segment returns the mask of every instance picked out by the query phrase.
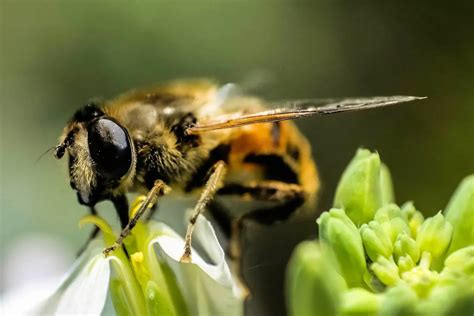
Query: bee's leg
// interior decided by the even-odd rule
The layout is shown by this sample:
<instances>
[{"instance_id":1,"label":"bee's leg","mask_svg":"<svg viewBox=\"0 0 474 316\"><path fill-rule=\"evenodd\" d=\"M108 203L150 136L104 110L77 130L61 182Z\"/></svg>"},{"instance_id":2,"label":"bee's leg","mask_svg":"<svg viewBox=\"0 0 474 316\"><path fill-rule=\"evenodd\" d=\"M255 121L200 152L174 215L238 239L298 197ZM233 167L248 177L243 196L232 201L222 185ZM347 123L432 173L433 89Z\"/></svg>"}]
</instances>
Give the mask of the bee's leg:
<instances>
[{"instance_id":1,"label":"bee's leg","mask_svg":"<svg viewBox=\"0 0 474 316\"><path fill-rule=\"evenodd\" d=\"M243 258L243 244L245 241L243 236L245 228L249 225L253 223L264 225L270 225L278 221L284 221L297 211L305 201L302 189L291 185L287 187L285 183L276 185L278 188L289 188L286 191L275 194L275 186L265 182L260 185L256 185L245 188L240 186L238 192L233 191L233 194L241 195L242 194L251 198L257 198L265 200L278 201L277 205L251 210L238 218L232 218L229 211L222 205L215 200L210 203L208 209L229 241L226 253L232 261L231 268L233 275L237 276L236 281L240 283L240 287L246 294L250 293L245 276L242 269L244 265ZM217 192L220 194L221 190L228 190L230 187L225 187ZM229 190L225 193L230 194Z\"/></svg>"},{"instance_id":2,"label":"bee's leg","mask_svg":"<svg viewBox=\"0 0 474 316\"><path fill-rule=\"evenodd\" d=\"M98 234L100 230L99 227L95 226L93 230L91 232L87 240L86 241L80 248L76 254L77 257L79 257L85 250L89 244ZM97 212L94 206L89 208L91 216L92 215L97 215Z\"/></svg>"},{"instance_id":3,"label":"bee's leg","mask_svg":"<svg viewBox=\"0 0 474 316\"><path fill-rule=\"evenodd\" d=\"M264 225L270 225L276 222L285 220L298 210L301 205L305 202L306 194L302 187L296 184L291 184L278 181L264 181L249 185L229 184L218 191L218 195L239 195L245 198L267 201L271 201L280 202L276 205L252 210L232 221L231 228L231 234L229 250L230 256L238 262L241 255L241 232L246 223L251 222L255 222Z\"/></svg>"},{"instance_id":4,"label":"bee's leg","mask_svg":"<svg viewBox=\"0 0 474 316\"><path fill-rule=\"evenodd\" d=\"M145 200L140 207L133 217L123 229L119 237L113 245L103 250L105 256L109 255L111 251L112 252L122 245L124 238L128 236L138 221L148 208L156 202L157 197L166 193L170 189L164 182L160 180L156 180L153 187L148 193Z\"/></svg>"},{"instance_id":5,"label":"bee's leg","mask_svg":"<svg viewBox=\"0 0 474 316\"><path fill-rule=\"evenodd\" d=\"M184 253L179 261L187 263L191 262L191 252L192 234L194 229L195 223L198 217L203 211L206 206L215 194L225 174L226 168L224 161L219 161L212 167L211 172L212 172L196 205L189 220L189 221L185 237Z\"/></svg>"},{"instance_id":6,"label":"bee's leg","mask_svg":"<svg viewBox=\"0 0 474 316\"><path fill-rule=\"evenodd\" d=\"M303 205L304 199L296 196L295 198L289 199L275 206L256 209L244 214L233 222L231 230L230 251L232 257L239 258L241 253L241 239L240 235L245 225L251 222L257 223L263 225L270 225L280 221L285 221Z\"/></svg>"},{"instance_id":7,"label":"bee's leg","mask_svg":"<svg viewBox=\"0 0 474 316\"><path fill-rule=\"evenodd\" d=\"M231 224L231 230L228 253L233 263L232 267L234 275L238 276L238 279L243 289L246 289L248 284L242 269L244 265L243 258L243 234L244 230L249 224L256 223L262 225L270 225L279 221L283 221L287 219L298 210L305 200L301 190L297 190L291 184L286 191L273 192L266 183L262 183L261 191L257 190L260 186L252 186L245 194L251 197L265 200L280 201L277 205L252 210L233 220ZM285 187L284 183L281 187Z\"/></svg>"},{"instance_id":8,"label":"bee's leg","mask_svg":"<svg viewBox=\"0 0 474 316\"><path fill-rule=\"evenodd\" d=\"M217 191L218 195L238 195L248 199L280 202L279 205L252 210L237 218L233 219L225 212L225 208L215 201L210 204L209 209L214 218L223 229L224 233L230 238L230 248L229 252L231 257L240 257L240 233L245 222L257 222L264 225L270 225L278 221L282 221L288 218L305 202L306 194L302 187L296 184L287 183L279 181L262 181L256 183L247 185L235 184L228 184Z\"/></svg>"}]
</instances>

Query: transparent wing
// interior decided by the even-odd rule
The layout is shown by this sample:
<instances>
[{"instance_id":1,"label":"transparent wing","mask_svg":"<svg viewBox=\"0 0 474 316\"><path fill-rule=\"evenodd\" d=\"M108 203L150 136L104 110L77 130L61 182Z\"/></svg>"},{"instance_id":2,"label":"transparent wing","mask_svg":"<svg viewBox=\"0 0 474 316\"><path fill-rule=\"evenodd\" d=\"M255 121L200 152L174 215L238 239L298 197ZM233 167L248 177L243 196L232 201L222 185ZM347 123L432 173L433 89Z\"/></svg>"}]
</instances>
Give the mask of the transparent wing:
<instances>
[{"instance_id":1,"label":"transparent wing","mask_svg":"<svg viewBox=\"0 0 474 316\"><path fill-rule=\"evenodd\" d=\"M220 116L210 121L204 122L199 122L195 125L188 128L186 133L191 134L213 130L237 127L250 124L272 122L288 120L316 115L322 115L365 110L406 102L427 98L426 97L404 96L386 96L382 97L356 98L303 100L275 102L269 103L274 109L264 111L245 115L240 115L236 117L233 114Z\"/></svg>"}]
</instances>

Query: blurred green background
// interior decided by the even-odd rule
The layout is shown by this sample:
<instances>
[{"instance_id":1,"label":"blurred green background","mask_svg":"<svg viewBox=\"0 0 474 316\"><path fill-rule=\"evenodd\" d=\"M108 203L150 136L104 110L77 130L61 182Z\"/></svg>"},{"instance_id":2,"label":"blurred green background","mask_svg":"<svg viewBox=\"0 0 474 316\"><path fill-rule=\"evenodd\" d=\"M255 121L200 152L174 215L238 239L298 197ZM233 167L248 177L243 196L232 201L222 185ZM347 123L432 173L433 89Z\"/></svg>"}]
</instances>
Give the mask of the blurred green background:
<instances>
[{"instance_id":1,"label":"blurred green background","mask_svg":"<svg viewBox=\"0 0 474 316\"><path fill-rule=\"evenodd\" d=\"M451 194L464 176L474 171L474 71L473 10L467 5L431 1L384 4L377 2L228 2L172 3L109 1L105 2L9 1L1 0L1 54L0 65L1 87L1 252L16 239L33 232L47 233L75 249L81 244L87 233L77 229L77 221L87 211L77 204L75 196L68 184L66 163L48 156L37 162L37 158L55 143L65 123L76 109L93 97L111 97L128 89L175 78L192 77L211 77L223 82L247 82L263 76L267 83L257 88L258 94L269 99L385 95L402 94L428 96L427 100L374 111L300 120L298 124L312 143L323 185L318 211L325 211L330 205L336 183L343 169L359 145L378 150L392 172L398 202L414 200L418 208L428 215L444 208ZM297 240L315 233L314 222L290 226L282 237L283 228L263 230L268 242L278 243L281 254L264 259L258 256L262 248L249 248L248 278L257 278L254 298L247 308L253 314L283 314L282 273L286 258Z\"/></svg>"}]
</instances>

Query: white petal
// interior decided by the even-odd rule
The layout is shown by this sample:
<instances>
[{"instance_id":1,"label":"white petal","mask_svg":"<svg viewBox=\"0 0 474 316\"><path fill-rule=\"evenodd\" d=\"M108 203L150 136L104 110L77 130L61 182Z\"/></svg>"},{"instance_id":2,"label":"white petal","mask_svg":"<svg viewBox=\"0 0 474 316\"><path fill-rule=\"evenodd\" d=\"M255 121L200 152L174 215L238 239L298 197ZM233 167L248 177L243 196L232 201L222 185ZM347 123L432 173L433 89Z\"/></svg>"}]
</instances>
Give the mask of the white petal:
<instances>
[{"instance_id":1,"label":"white petal","mask_svg":"<svg viewBox=\"0 0 474 316\"><path fill-rule=\"evenodd\" d=\"M75 263L58 287L48 295L44 295L44 300L37 302L33 309L29 310L28 315L100 315L104 307L107 297L107 292L109 283L110 269L109 260L104 258L102 254L103 244L100 240L94 240ZM23 303L31 301L33 297L23 296Z\"/></svg>"},{"instance_id":2,"label":"white petal","mask_svg":"<svg viewBox=\"0 0 474 316\"><path fill-rule=\"evenodd\" d=\"M57 315L75 314L78 315L100 315L105 305L109 283L110 271L109 260L105 259L101 252L89 262L74 280L66 289L59 301L55 313Z\"/></svg>"},{"instance_id":3,"label":"white petal","mask_svg":"<svg viewBox=\"0 0 474 316\"><path fill-rule=\"evenodd\" d=\"M13 241L6 247L4 255L5 260L0 265L0 271L4 273L2 282L6 289L0 297L0 314L9 315L32 315L39 312L42 305L57 289L69 264L66 263L69 253L67 246L62 241L55 239L50 235L35 233L31 233ZM28 303L25 305L25 298L28 298Z\"/></svg>"},{"instance_id":4,"label":"white petal","mask_svg":"<svg viewBox=\"0 0 474 316\"><path fill-rule=\"evenodd\" d=\"M24 285L8 291L1 296L0 301L0 315L10 315L21 316L38 315L42 314L42 309L45 305L49 297L57 290L58 281L55 277L51 279L45 279L40 283L36 282L31 284Z\"/></svg>"},{"instance_id":5,"label":"white petal","mask_svg":"<svg viewBox=\"0 0 474 316\"><path fill-rule=\"evenodd\" d=\"M233 281L229 268L225 260L225 254L218 241L212 225L201 214L197 221L193 237L193 244L198 245L205 252L205 256L213 261L207 262L193 249L191 265L178 262L184 250L184 239L164 224L155 222L150 224L150 230L164 233L150 241L149 247L156 245L158 258L164 259L174 272L190 311L191 315L243 315L243 297L237 286Z\"/></svg>"},{"instance_id":6,"label":"white petal","mask_svg":"<svg viewBox=\"0 0 474 316\"><path fill-rule=\"evenodd\" d=\"M101 315L107 316L112 315L116 315L115 308L111 297L111 293L109 290L107 297L106 302L105 300L105 305L102 311Z\"/></svg>"}]
</instances>

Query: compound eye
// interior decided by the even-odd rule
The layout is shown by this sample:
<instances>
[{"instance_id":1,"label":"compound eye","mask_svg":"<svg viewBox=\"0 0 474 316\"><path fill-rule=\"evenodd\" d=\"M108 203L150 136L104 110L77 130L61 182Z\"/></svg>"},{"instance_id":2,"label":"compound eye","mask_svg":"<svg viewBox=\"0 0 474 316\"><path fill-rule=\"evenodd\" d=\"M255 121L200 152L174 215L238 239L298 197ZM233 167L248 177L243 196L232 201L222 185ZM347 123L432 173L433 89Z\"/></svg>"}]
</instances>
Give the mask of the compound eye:
<instances>
[{"instance_id":1,"label":"compound eye","mask_svg":"<svg viewBox=\"0 0 474 316\"><path fill-rule=\"evenodd\" d=\"M91 123L88 127L88 144L90 154L97 172L101 175L108 179L114 180L118 180L128 172L132 164L132 149L129 136L126 130L114 121L108 118L99 118Z\"/></svg>"}]
</instances>

